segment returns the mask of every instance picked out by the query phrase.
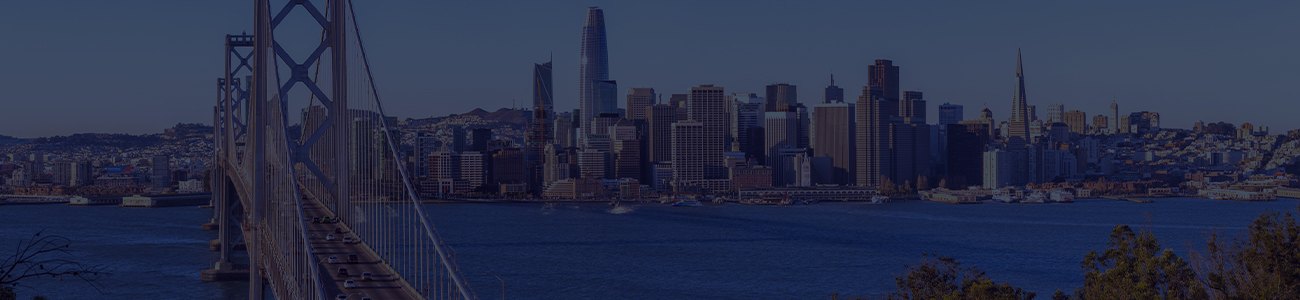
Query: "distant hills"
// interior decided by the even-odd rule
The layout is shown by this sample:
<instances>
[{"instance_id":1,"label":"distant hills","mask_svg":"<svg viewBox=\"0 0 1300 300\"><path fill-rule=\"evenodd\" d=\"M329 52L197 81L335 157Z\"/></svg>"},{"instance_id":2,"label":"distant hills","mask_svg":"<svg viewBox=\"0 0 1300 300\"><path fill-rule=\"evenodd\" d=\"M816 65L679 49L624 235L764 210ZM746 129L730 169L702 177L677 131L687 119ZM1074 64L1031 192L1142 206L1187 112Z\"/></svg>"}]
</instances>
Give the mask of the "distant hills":
<instances>
[{"instance_id":1,"label":"distant hills","mask_svg":"<svg viewBox=\"0 0 1300 300\"><path fill-rule=\"evenodd\" d=\"M518 124L522 125L527 123L530 118L528 110L517 110L505 108L501 108L492 113L476 107L476 109L460 115L471 115L478 116L483 119L505 123Z\"/></svg>"}]
</instances>

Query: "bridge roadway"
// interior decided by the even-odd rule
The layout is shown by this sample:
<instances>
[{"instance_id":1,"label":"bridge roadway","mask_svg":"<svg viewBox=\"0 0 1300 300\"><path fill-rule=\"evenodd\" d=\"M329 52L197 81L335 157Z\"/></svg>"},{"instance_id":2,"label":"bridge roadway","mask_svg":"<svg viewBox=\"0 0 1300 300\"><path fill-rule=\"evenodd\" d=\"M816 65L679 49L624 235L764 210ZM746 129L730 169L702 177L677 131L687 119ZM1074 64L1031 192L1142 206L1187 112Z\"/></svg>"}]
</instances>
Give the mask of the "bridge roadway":
<instances>
[{"instance_id":1,"label":"bridge roadway","mask_svg":"<svg viewBox=\"0 0 1300 300\"><path fill-rule=\"evenodd\" d=\"M337 294L349 295L348 300L357 300L367 296L375 300L404 299L421 299L417 296L413 296L411 292L387 265L380 262L364 243L345 244L342 239L349 236L357 238L346 226L338 222L328 223L312 223L308 221L307 230L319 266L320 276L327 298L333 300ZM335 217L313 199L303 199L303 209L307 217ZM359 256L359 263L347 264L347 255L353 253ZM356 288L344 289L344 282L347 278L356 281ZM333 233L336 227L341 228L343 233L334 233L336 241L326 241L327 235ZM338 267L346 267L349 275L345 278L337 276ZM369 271L373 276L373 281L362 281L361 274ZM330 256L338 257L339 264L331 264L327 261Z\"/></svg>"}]
</instances>

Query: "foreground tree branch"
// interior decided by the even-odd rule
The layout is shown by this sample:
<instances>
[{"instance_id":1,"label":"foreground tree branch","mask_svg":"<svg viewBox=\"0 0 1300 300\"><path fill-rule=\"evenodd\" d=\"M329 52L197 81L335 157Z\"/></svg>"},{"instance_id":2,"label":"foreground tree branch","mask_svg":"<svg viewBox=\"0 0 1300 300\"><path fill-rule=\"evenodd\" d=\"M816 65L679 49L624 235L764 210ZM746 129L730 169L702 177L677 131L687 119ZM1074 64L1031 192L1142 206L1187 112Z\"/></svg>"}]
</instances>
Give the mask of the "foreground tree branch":
<instances>
[{"instance_id":1,"label":"foreground tree branch","mask_svg":"<svg viewBox=\"0 0 1300 300\"><path fill-rule=\"evenodd\" d=\"M80 279L101 293L104 286L98 280L111 274L107 267L101 264L91 265L63 258L69 255L71 240L65 237L56 235L45 235L41 231L26 239L20 240L13 253L0 262L0 287L10 288L22 286L21 281L25 279L45 276L54 277L60 277L67 276Z\"/></svg>"}]
</instances>

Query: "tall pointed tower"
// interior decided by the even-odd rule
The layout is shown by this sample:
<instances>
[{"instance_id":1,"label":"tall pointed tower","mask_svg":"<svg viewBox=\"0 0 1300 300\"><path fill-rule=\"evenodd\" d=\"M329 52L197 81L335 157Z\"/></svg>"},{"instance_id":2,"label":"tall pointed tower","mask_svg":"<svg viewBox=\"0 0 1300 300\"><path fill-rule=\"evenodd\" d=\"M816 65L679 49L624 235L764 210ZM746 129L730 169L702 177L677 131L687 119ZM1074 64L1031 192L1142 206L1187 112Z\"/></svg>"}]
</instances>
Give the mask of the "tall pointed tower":
<instances>
[{"instance_id":1,"label":"tall pointed tower","mask_svg":"<svg viewBox=\"0 0 1300 300\"><path fill-rule=\"evenodd\" d=\"M1028 127L1029 120L1022 63L1020 50L1018 49L1017 56L1016 79L1015 90L1013 95L1011 113L1008 121L1009 131L1008 141L1009 145L1016 149L1020 148L1029 143L1030 139Z\"/></svg>"},{"instance_id":2,"label":"tall pointed tower","mask_svg":"<svg viewBox=\"0 0 1300 300\"><path fill-rule=\"evenodd\" d=\"M590 6L585 15L582 38L580 66L580 120L581 132L579 136L579 143L585 145L586 135L592 133L592 122L594 118L602 113L618 112L615 100L615 87L611 86L613 82L609 80L608 50L607 45L605 23L602 9Z\"/></svg>"}]
</instances>

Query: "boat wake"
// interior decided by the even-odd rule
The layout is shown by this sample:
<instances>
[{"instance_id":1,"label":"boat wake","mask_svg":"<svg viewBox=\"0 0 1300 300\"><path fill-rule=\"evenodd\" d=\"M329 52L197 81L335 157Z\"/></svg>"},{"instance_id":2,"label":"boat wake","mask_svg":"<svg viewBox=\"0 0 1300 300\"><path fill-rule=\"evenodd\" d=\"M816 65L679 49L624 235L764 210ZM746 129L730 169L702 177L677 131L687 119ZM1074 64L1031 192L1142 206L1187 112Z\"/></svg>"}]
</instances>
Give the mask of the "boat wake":
<instances>
[{"instance_id":1,"label":"boat wake","mask_svg":"<svg viewBox=\"0 0 1300 300\"><path fill-rule=\"evenodd\" d=\"M629 213L634 211L633 207L620 205L612 208L607 211L608 213L613 214L624 214Z\"/></svg>"}]
</instances>

